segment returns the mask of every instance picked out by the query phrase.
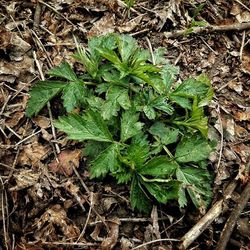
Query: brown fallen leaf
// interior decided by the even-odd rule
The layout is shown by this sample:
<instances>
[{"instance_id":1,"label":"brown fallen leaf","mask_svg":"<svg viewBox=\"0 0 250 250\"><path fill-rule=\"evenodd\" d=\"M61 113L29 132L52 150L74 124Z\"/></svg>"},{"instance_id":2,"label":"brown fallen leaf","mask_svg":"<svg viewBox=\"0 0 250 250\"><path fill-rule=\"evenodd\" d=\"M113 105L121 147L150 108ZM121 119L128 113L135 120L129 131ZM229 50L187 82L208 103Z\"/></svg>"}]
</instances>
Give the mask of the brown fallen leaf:
<instances>
[{"instance_id":1,"label":"brown fallen leaf","mask_svg":"<svg viewBox=\"0 0 250 250\"><path fill-rule=\"evenodd\" d=\"M33 142L35 143L29 144L24 146L19 155L17 161L18 164L22 166L25 165L32 165L33 167L38 165L41 161L41 160L45 159L45 158L50 150L51 150L49 146L44 146L41 144L37 142Z\"/></svg>"},{"instance_id":2,"label":"brown fallen leaf","mask_svg":"<svg viewBox=\"0 0 250 250\"><path fill-rule=\"evenodd\" d=\"M250 51L246 49L244 49L243 52L242 57L242 61L241 68L244 73L249 74L250 74Z\"/></svg>"},{"instance_id":3,"label":"brown fallen leaf","mask_svg":"<svg viewBox=\"0 0 250 250\"><path fill-rule=\"evenodd\" d=\"M250 110L246 110L245 112L235 112L234 116L236 120L241 121L250 121Z\"/></svg>"},{"instance_id":4,"label":"brown fallen leaf","mask_svg":"<svg viewBox=\"0 0 250 250\"><path fill-rule=\"evenodd\" d=\"M10 117L11 118L6 119L5 123L7 123L5 124L12 128L15 127L24 116L24 111L18 111L13 113L12 113Z\"/></svg>"},{"instance_id":5,"label":"brown fallen leaf","mask_svg":"<svg viewBox=\"0 0 250 250\"><path fill-rule=\"evenodd\" d=\"M103 250L110 250L114 248L117 242L119 234L119 227L120 223L119 219L113 219L113 220L108 222L109 228L109 232L107 238L104 239L101 244L100 249Z\"/></svg>"},{"instance_id":6,"label":"brown fallen leaf","mask_svg":"<svg viewBox=\"0 0 250 250\"><path fill-rule=\"evenodd\" d=\"M55 241L62 237L57 233L55 233L59 231L57 229L59 228L63 235L65 239L73 241L78 237L80 233L79 228L75 225L73 223L70 219L68 219L66 211L65 211L61 205L58 204L51 207L45 211L45 213L38 219L36 221L33 225L33 228L37 230L35 232L34 234L35 238L39 239L40 240L46 240L50 239L50 232L54 233L53 237Z\"/></svg>"},{"instance_id":7,"label":"brown fallen leaf","mask_svg":"<svg viewBox=\"0 0 250 250\"><path fill-rule=\"evenodd\" d=\"M27 169L29 170L23 170L13 175L16 182L16 186L15 186L11 188L10 187L10 191L16 191L21 190L34 185L38 182L40 175L40 173L38 173L31 169Z\"/></svg>"},{"instance_id":8,"label":"brown fallen leaf","mask_svg":"<svg viewBox=\"0 0 250 250\"><path fill-rule=\"evenodd\" d=\"M89 38L94 36L98 36L103 35L114 32L115 30L115 22L114 15L111 13L107 13L109 14L104 15L101 19L94 23L93 27L90 30L87 35L88 37Z\"/></svg>"},{"instance_id":9,"label":"brown fallen leaf","mask_svg":"<svg viewBox=\"0 0 250 250\"><path fill-rule=\"evenodd\" d=\"M38 116L32 119L32 120L35 124L41 128L45 129L50 127L50 119L46 117L42 116Z\"/></svg>"},{"instance_id":10,"label":"brown fallen leaf","mask_svg":"<svg viewBox=\"0 0 250 250\"><path fill-rule=\"evenodd\" d=\"M142 19L143 15L139 15L141 16L138 16L135 18L123 24L122 25L117 27L117 28L120 33L129 32L133 31L137 26L139 26Z\"/></svg>"},{"instance_id":11,"label":"brown fallen leaf","mask_svg":"<svg viewBox=\"0 0 250 250\"><path fill-rule=\"evenodd\" d=\"M64 174L68 176L71 176L73 173L73 166L77 168L78 168L80 159L81 157L81 151L80 149L77 149L73 150L66 150L61 152L58 156L59 163L55 158L49 165L50 170L55 173Z\"/></svg>"}]
</instances>

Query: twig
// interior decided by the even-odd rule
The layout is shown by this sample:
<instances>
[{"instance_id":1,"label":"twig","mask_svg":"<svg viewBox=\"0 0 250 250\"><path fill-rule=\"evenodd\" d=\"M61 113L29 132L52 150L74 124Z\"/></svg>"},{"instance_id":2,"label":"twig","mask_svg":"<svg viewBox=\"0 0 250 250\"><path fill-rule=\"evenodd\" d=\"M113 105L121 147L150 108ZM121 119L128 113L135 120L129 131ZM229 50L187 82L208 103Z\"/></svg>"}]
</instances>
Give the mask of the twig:
<instances>
[{"instance_id":1,"label":"twig","mask_svg":"<svg viewBox=\"0 0 250 250\"><path fill-rule=\"evenodd\" d=\"M42 244L43 245L49 245L53 246L52 245L56 246L60 245L67 246L79 246L88 248L92 246L98 246L98 244L96 243L78 243L62 242L48 242L44 241L42 242L27 242L27 244L32 245L38 245L38 243Z\"/></svg>"},{"instance_id":2,"label":"twig","mask_svg":"<svg viewBox=\"0 0 250 250\"><path fill-rule=\"evenodd\" d=\"M75 28L77 28L73 22L68 19L68 18L63 15L50 5L41 0L38 0L38 2L44 5L53 11L58 15L64 19Z\"/></svg>"},{"instance_id":3,"label":"twig","mask_svg":"<svg viewBox=\"0 0 250 250\"><path fill-rule=\"evenodd\" d=\"M88 194L90 198L91 197L91 193L87 186L86 185L83 181L80 175L76 169L73 162L72 161L72 165L71 163L74 172L77 176L83 187ZM102 222L106 227L108 232L109 230L109 228L107 224L103 218L101 216L96 210L91 203L92 202L89 202L86 198L86 202L87 202L89 206L92 206L92 209L93 211L96 215Z\"/></svg>"},{"instance_id":4,"label":"twig","mask_svg":"<svg viewBox=\"0 0 250 250\"><path fill-rule=\"evenodd\" d=\"M245 41L246 33L244 30L242 37L242 41L240 49L240 60L242 61L243 50L245 45Z\"/></svg>"},{"instance_id":5,"label":"twig","mask_svg":"<svg viewBox=\"0 0 250 250\"><path fill-rule=\"evenodd\" d=\"M42 131L43 130L38 130L37 132L33 133L25 138L21 140L15 144L15 147L21 144L29 139Z\"/></svg>"},{"instance_id":6,"label":"twig","mask_svg":"<svg viewBox=\"0 0 250 250\"><path fill-rule=\"evenodd\" d=\"M150 241L142 244L131 249L132 250L138 249L145 246L153 244L159 242L168 241L172 241L179 242L179 241L178 239L166 238L164 239L159 239Z\"/></svg>"},{"instance_id":7,"label":"twig","mask_svg":"<svg viewBox=\"0 0 250 250\"><path fill-rule=\"evenodd\" d=\"M2 212L1 210L3 225L3 231L5 243L5 246L7 250L9 249L8 246L8 239L7 235L6 222L5 212L4 201L4 196L6 195L4 185L4 183L0 175L0 180L1 186L2 186L0 190L1 192L1 208ZM7 217L8 219L8 216Z\"/></svg>"},{"instance_id":8,"label":"twig","mask_svg":"<svg viewBox=\"0 0 250 250\"><path fill-rule=\"evenodd\" d=\"M128 8L127 4L124 2L120 0L117 0L117 2L119 6ZM130 7L129 10L134 13L138 15L142 14L140 13L132 7Z\"/></svg>"},{"instance_id":9,"label":"twig","mask_svg":"<svg viewBox=\"0 0 250 250\"><path fill-rule=\"evenodd\" d=\"M77 240L75 241L77 242L84 236L86 229L89 223L90 218L92 210L93 202L93 193L91 193L90 196L90 205L89 210L85 224L82 231L79 236Z\"/></svg>"},{"instance_id":10,"label":"twig","mask_svg":"<svg viewBox=\"0 0 250 250\"><path fill-rule=\"evenodd\" d=\"M209 25L205 27L193 27L192 30L191 34L197 34L207 32L207 33L216 32L236 31L238 31L250 29L250 22L245 22L247 23L237 23L226 25L219 25L221 26L213 25ZM178 30L171 32L165 32L164 34L166 38L174 38L187 35L186 34L188 29L183 29L185 30Z\"/></svg>"},{"instance_id":11,"label":"twig","mask_svg":"<svg viewBox=\"0 0 250 250\"><path fill-rule=\"evenodd\" d=\"M180 249L187 249L192 242L197 239L206 228L220 215L223 209L223 205L225 201L231 197L231 195L236 187L238 182L234 181L227 186L227 187L224 194L224 198L216 202L210 210L199 220L197 224L190 229L181 239L182 242L179 248Z\"/></svg>"},{"instance_id":12,"label":"twig","mask_svg":"<svg viewBox=\"0 0 250 250\"><path fill-rule=\"evenodd\" d=\"M234 0L237 2L247 10L250 12L250 8L248 7L240 1L238 0Z\"/></svg>"},{"instance_id":13,"label":"twig","mask_svg":"<svg viewBox=\"0 0 250 250\"><path fill-rule=\"evenodd\" d=\"M226 249L227 244L229 240L238 218L240 215L240 214L246 205L250 197L250 180L245 187L237 203L237 204L233 210L224 227L221 234L220 239L216 247L216 250L222 250Z\"/></svg>"},{"instance_id":14,"label":"twig","mask_svg":"<svg viewBox=\"0 0 250 250\"><path fill-rule=\"evenodd\" d=\"M223 148L224 136L222 122L220 110L220 107L218 103L217 110L215 111L217 111L219 123L220 128L220 132L219 130L221 136L220 143L220 147L218 160L216 169L217 173L215 180L215 183L219 183L220 173L221 172L220 165L222 156Z\"/></svg>"}]
</instances>

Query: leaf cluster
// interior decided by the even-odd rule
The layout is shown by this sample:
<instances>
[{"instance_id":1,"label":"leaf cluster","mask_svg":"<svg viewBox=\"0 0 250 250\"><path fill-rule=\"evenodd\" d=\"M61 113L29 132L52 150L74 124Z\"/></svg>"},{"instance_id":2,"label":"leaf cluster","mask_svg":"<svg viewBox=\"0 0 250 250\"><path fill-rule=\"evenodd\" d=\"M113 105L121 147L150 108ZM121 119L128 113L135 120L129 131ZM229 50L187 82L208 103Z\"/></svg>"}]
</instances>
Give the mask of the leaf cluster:
<instances>
[{"instance_id":1,"label":"leaf cluster","mask_svg":"<svg viewBox=\"0 0 250 250\"><path fill-rule=\"evenodd\" d=\"M211 176L206 167L206 161L213 148L212 144L207 138L208 127L207 118L204 114L204 108L212 98L213 93L209 80L203 74L196 78L190 78L182 82L176 81L179 72L178 68L169 64L163 56L164 50L160 48L154 52L156 65L152 65L150 52L139 47L135 39L127 35L111 34L93 38L88 43L88 48L84 48L77 45L77 52L74 56L85 68L84 74L78 76L66 61L48 72L50 78L44 81L40 81L32 88L26 113L29 118L35 115L56 95L61 94L63 102L67 115L60 117L55 123L56 127L67 134L70 139L84 142L84 152L89 162L91 178L102 178L108 175L113 176L119 184L131 184L130 198L132 207L145 212L149 212L153 200L166 204L170 200L177 200L180 207L187 205L189 196L196 208L204 208L209 204L211 197ZM79 112L75 112L76 107Z\"/></svg>"}]
</instances>

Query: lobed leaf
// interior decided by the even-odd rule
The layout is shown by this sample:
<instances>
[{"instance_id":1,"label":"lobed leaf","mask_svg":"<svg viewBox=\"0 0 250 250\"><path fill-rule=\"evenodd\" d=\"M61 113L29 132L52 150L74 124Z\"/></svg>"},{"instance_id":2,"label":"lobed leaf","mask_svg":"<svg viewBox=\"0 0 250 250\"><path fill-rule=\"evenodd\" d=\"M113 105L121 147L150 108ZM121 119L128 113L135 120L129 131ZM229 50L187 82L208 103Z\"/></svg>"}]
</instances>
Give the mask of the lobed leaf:
<instances>
[{"instance_id":1,"label":"lobed leaf","mask_svg":"<svg viewBox=\"0 0 250 250\"><path fill-rule=\"evenodd\" d=\"M30 92L30 97L28 102L28 106L26 110L26 116L31 117L38 114L43 107L54 97L64 89L64 88L67 84L63 82L57 81L51 81L45 80L47 81L40 81L33 87L32 88Z\"/></svg>"}]
</instances>

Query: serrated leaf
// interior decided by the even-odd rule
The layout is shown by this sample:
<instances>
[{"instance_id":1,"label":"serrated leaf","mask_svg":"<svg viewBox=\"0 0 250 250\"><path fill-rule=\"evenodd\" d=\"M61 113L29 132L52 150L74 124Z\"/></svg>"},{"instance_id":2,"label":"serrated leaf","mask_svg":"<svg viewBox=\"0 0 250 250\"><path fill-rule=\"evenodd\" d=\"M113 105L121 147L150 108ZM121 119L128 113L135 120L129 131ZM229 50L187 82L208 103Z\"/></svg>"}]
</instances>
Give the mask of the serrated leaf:
<instances>
[{"instance_id":1,"label":"serrated leaf","mask_svg":"<svg viewBox=\"0 0 250 250\"><path fill-rule=\"evenodd\" d=\"M112 141L112 137L105 123L102 119L99 113L93 112L94 111L90 111L88 112L82 116L75 114L70 114L69 116L59 117L59 119L55 122L55 126L60 130L66 133L70 139L81 141L86 140L93 140L102 142L110 142Z\"/></svg>"},{"instance_id":2,"label":"serrated leaf","mask_svg":"<svg viewBox=\"0 0 250 250\"><path fill-rule=\"evenodd\" d=\"M125 160L127 164L128 165L132 168L136 168L137 169L139 168L146 162L150 155L150 150L149 143L146 137L147 136L142 133L139 133L139 134L133 137L131 141L131 143L128 147L126 152L126 156L123 157L123 160Z\"/></svg>"},{"instance_id":3,"label":"serrated leaf","mask_svg":"<svg viewBox=\"0 0 250 250\"><path fill-rule=\"evenodd\" d=\"M131 36L122 34L123 35L117 36L117 43L119 52L121 56L122 61L128 63L128 61L134 54L138 47L136 40Z\"/></svg>"},{"instance_id":4,"label":"serrated leaf","mask_svg":"<svg viewBox=\"0 0 250 250\"><path fill-rule=\"evenodd\" d=\"M74 108L78 107L83 99L84 93L84 88L83 83L82 83L78 81L77 82L73 82L64 87L63 92L62 98L63 100L63 104L66 109L67 112L71 112Z\"/></svg>"},{"instance_id":5,"label":"serrated leaf","mask_svg":"<svg viewBox=\"0 0 250 250\"><path fill-rule=\"evenodd\" d=\"M180 143L178 144L176 149L175 156L176 161L181 163L194 162L198 162L207 159L212 151L212 148L209 142L203 137L199 135L195 134L193 136L189 137L184 137Z\"/></svg>"},{"instance_id":6,"label":"serrated leaf","mask_svg":"<svg viewBox=\"0 0 250 250\"><path fill-rule=\"evenodd\" d=\"M54 69L49 70L48 74L52 76L54 76L66 79L72 82L77 81L78 79L75 73L71 67L67 62L62 62L59 66L52 68Z\"/></svg>"},{"instance_id":7,"label":"serrated leaf","mask_svg":"<svg viewBox=\"0 0 250 250\"><path fill-rule=\"evenodd\" d=\"M121 137L121 142L125 142L128 139L132 137L140 132L143 126L143 123L139 122L139 114L134 112L133 110L127 110L129 111L125 111L122 113L121 124L121 132L120 139Z\"/></svg>"},{"instance_id":8,"label":"serrated leaf","mask_svg":"<svg viewBox=\"0 0 250 250\"><path fill-rule=\"evenodd\" d=\"M179 68L175 66L171 65L167 63L162 70L161 74L162 74L163 83L164 83L166 91L169 91L172 85L176 79L176 77L179 73Z\"/></svg>"},{"instance_id":9,"label":"serrated leaf","mask_svg":"<svg viewBox=\"0 0 250 250\"><path fill-rule=\"evenodd\" d=\"M197 98L195 97L193 101L191 116L191 117L187 119L184 121L174 121L172 122L178 125L181 125L195 129L199 130L204 137L207 137L208 131L208 118L204 116L203 112L203 108L198 107L197 104Z\"/></svg>"},{"instance_id":10,"label":"serrated leaf","mask_svg":"<svg viewBox=\"0 0 250 250\"><path fill-rule=\"evenodd\" d=\"M205 97L209 89L209 86L203 82L198 81L195 79L191 78L182 82L171 94L172 97L173 95L182 97L191 98L198 97L199 101L200 100L204 97Z\"/></svg>"},{"instance_id":11,"label":"serrated leaf","mask_svg":"<svg viewBox=\"0 0 250 250\"><path fill-rule=\"evenodd\" d=\"M170 100L176 103L180 106L185 109L191 110L192 109L192 105L190 100L185 97L170 95Z\"/></svg>"},{"instance_id":12,"label":"serrated leaf","mask_svg":"<svg viewBox=\"0 0 250 250\"><path fill-rule=\"evenodd\" d=\"M153 107L149 105L147 105L143 107L143 110L148 119L152 120L156 118L156 113Z\"/></svg>"},{"instance_id":13,"label":"serrated leaf","mask_svg":"<svg viewBox=\"0 0 250 250\"><path fill-rule=\"evenodd\" d=\"M105 177L109 172L114 172L116 169L118 164L117 159L117 154L118 148L117 144L110 144L112 145L108 146L105 150L100 153L94 161L92 161L90 169L91 178Z\"/></svg>"},{"instance_id":14,"label":"serrated leaf","mask_svg":"<svg viewBox=\"0 0 250 250\"><path fill-rule=\"evenodd\" d=\"M131 186L130 195L131 206L133 209L135 208L142 212L148 213L150 212L152 207L150 199L146 196L145 191L143 191L142 187L138 180L138 177L134 175Z\"/></svg>"},{"instance_id":15,"label":"serrated leaf","mask_svg":"<svg viewBox=\"0 0 250 250\"><path fill-rule=\"evenodd\" d=\"M106 101L103 106L102 109L102 116L105 120L109 120L112 116L117 116L117 113L120 109L121 106L124 110L129 109L131 105L130 100L128 94L128 89L126 88L121 87L117 86L111 86L107 93L106 94Z\"/></svg>"},{"instance_id":16,"label":"serrated leaf","mask_svg":"<svg viewBox=\"0 0 250 250\"><path fill-rule=\"evenodd\" d=\"M37 115L44 106L55 96L60 92L62 91L62 90L67 84L63 82L57 81L49 81L45 80L47 81L40 81L33 87L32 88L30 92L30 97L28 102L28 106L26 110L26 114L28 117L32 117L33 115Z\"/></svg>"},{"instance_id":17,"label":"serrated leaf","mask_svg":"<svg viewBox=\"0 0 250 250\"><path fill-rule=\"evenodd\" d=\"M186 189L192 201L197 208L201 207L207 207L209 204L211 200L212 195L211 184L211 178L207 170L191 167L182 167L184 168L180 168L176 171L176 175L177 179L183 183L182 192L182 196L183 194L184 196L185 189ZM181 201L181 204L185 204L187 199L183 196Z\"/></svg>"},{"instance_id":18,"label":"serrated leaf","mask_svg":"<svg viewBox=\"0 0 250 250\"><path fill-rule=\"evenodd\" d=\"M85 143L84 142L83 155L87 157L87 160L91 160L95 159L97 155L98 155L107 148L110 144L109 142L100 142L96 143L96 141L94 141L90 140Z\"/></svg>"},{"instance_id":19,"label":"serrated leaf","mask_svg":"<svg viewBox=\"0 0 250 250\"><path fill-rule=\"evenodd\" d=\"M156 48L154 51L154 55L155 63L156 65L165 64L166 62L166 57L165 59L164 55L166 51L166 48L162 47L158 47L160 48Z\"/></svg>"},{"instance_id":20,"label":"serrated leaf","mask_svg":"<svg viewBox=\"0 0 250 250\"><path fill-rule=\"evenodd\" d=\"M160 122L156 122L150 127L149 132L153 135L160 141L163 143L161 144L167 145L176 142L178 138L179 134L179 129L178 129L171 127L165 125L164 123Z\"/></svg>"},{"instance_id":21,"label":"serrated leaf","mask_svg":"<svg viewBox=\"0 0 250 250\"><path fill-rule=\"evenodd\" d=\"M113 175L116 179L118 184L126 184L132 180L133 176L133 172L128 169L129 168L120 167L117 171L112 173L112 177Z\"/></svg>"},{"instance_id":22,"label":"serrated leaf","mask_svg":"<svg viewBox=\"0 0 250 250\"><path fill-rule=\"evenodd\" d=\"M147 162L143 167L139 170L140 174L144 175L148 175L156 177L167 178L173 175L178 167L178 164L174 161L170 159L169 159L165 156L157 156L159 157L155 157Z\"/></svg>"},{"instance_id":23,"label":"serrated leaf","mask_svg":"<svg viewBox=\"0 0 250 250\"><path fill-rule=\"evenodd\" d=\"M166 203L170 200L175 199L179 198L178 197L180 186L180 182L172 180L172 182L170 179L170 181L166 183L151 182L147 182L143 181L142 183L144 187L145 186L148 191L157 201L165 204Z\"/></svg>"}]
</instances>

